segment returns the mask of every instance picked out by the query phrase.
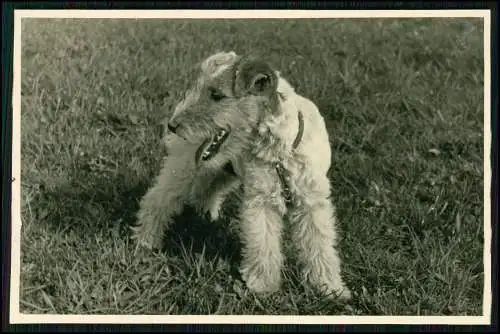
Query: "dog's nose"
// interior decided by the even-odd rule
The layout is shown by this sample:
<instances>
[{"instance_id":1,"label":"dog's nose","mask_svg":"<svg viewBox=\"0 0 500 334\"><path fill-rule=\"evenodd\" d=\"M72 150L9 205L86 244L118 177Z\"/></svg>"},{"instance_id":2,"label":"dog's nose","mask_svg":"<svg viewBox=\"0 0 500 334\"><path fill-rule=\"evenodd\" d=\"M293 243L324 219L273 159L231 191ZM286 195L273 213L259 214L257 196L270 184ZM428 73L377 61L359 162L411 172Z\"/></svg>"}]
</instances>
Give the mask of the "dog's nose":
<instances>
[{"instance_id":1,"label":"dog's nose","mask_svg":"<svg viewBox=\"0 0 500 334\"><path fill-rule=\"evenodd\" d=\"M173 124L169 122L167 125L169 131L173 133L177 133L176 132L179 126L179 124Z\"/></svg>"}]
</instances>

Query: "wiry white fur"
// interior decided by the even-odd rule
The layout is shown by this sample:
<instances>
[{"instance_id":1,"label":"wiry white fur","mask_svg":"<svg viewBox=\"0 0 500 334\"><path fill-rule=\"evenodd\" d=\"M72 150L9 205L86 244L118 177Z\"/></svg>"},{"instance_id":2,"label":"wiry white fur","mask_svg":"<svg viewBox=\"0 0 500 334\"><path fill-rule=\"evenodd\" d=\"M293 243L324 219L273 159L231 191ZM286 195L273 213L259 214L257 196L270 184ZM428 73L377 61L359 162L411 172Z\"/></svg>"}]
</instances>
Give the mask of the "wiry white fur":
<instances>
[{"instance_id":1,"label":"wiry white fur","mask_svg":"<svg viewBox=\"0 0 500 334\"><path fill-rule=\"evenodd\" d=\"M271 292L280 289L284 259L282 251L283 226L290 223L293 244L297 248L304 278L318 288L328 293L337 294L344 298L349 298L350 294L341 277L341 262L338 255L335 208L331 201L331 187L327 175L331 161L331 150L325 122L317 107L313 102L297 93L287 80L276 71L278 79L277 93L280 97L277 111L251 109L260 105L247 96L244 103L228 106L220 114L213 105L205 106L197 101L197 87L186 101L179 103L173 117L183 116L190 122L185 131L191 134L203 132L206 127L196 127L202 122L198 114L189 115L190 110L213 110L212 118L237 116L244 111L248 115L261 115L258 121L250 117L243 119L249 123L246 131L241 124L237 127L241 132L231 133L230 142L222 147L231 153L221 152L210 162L197 167L193 162L193 157L199 143L189 143L171 135L166 135L166 142L170 147L171 157L167 159L154 187L142 198L138 225L135 229L134 238L141 244L149 248L156 246L165 226L171 221L171 217L182 210L182 204L194 204L202 212L209 212L212 219L216 219L225 197L242 184L244 189L239 216L243 256L240 272L249 289L255 292ZM202 71L212 78L222 74L238 58L234 52L214 54L202 63ZM282 186L274 165L280 161L288 173L287 181L293 194L293 205L287 208L282 193ZM299 127L298 112L303 115L304 129L301 141L297 148L292 147ZM238 176L225 174L220 168L229 156ZM248 136L253 135L250 141L242 139L241 143L252 145L242 154L239 146L231 149L230 144ZM203 86L203 77L199 82ZM241 109L235 111L235 105Z\"/></svg>"},{"instance_id":2,"label":"wiry white fur","mask_svg":"<svg viewBox=\"0 0 500 334\"><path fill-rule=\"evenodd\" d=\"M268 115L259 126L259 139L252 155L243 157L240 163L243 167L242 174L245 191L241 213L242 237L244 248L244 258L241 270L242 276L252 290L261 292L274 291L280 287L283 258L281 253L282 231L284 224L288 222L291 226L293 242L298 248L299 259L303 267L304 277L316 286L329 293L337 293L346 298L350 297L350 291L345 287L340 274L340 260L336 250L337 240L335 210L330 200L330 185L327 174L331 161L331 151L325 123L315 104L297 93L285 79L280 77L277 91L283 96L279 106L281 110L278 116ZM282 163L289 175L288 182L294 195L294 205L287 209L281 193L281 184L273 164L278 161ZM304 130L299 146L294 149L292 145L297 135L299 126L298 115L299 111L303 114Z\"/></svg>"}]
</instances>

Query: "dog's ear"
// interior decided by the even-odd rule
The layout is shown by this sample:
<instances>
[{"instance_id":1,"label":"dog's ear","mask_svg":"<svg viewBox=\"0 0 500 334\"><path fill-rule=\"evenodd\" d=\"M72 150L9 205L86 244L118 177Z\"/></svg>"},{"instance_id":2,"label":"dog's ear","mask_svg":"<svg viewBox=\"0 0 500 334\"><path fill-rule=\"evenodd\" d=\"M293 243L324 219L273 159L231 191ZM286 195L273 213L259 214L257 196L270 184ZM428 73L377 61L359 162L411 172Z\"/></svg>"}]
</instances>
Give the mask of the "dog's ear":
<instances>
[{"instance_id":1,"label":"dog's ear","mask_svg":"<svg viewBox=\"0 0 500 334\"><path fill-rule=\"evenodd\" d=\"M228 52L220 51L213 54L204 60L201 64L201 68L203 72L213 73L215 71L221 66L228 63L233 62L237 57L236 53L233 51Z\"/></svg>"},{"instance_id":2,"label":"dog's ear","mask_svg":"<svg viewBox=\"0 0 500 334\"><path fill-rule=\"evenodd\" d=\"M247 94L269 96L276 91L278 78L275 72L267 62L254 58L249 58L243 59L235 65L235 78L234 87L235 95L241 96Z\"/></svg>"}]
</instances>

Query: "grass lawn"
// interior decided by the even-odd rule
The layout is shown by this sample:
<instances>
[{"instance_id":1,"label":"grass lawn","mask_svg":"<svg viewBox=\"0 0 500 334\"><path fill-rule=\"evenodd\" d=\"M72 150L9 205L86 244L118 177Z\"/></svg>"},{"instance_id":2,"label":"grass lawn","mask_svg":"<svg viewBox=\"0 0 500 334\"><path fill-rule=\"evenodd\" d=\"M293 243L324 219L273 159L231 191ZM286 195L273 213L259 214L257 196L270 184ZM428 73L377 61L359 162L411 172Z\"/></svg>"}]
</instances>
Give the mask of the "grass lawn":
<instances>
[{"instance_id":1,"label":"grass lawn","mask_svg":"<svg viewBox=\"0 0 500 334\"><path fill-rule=\"evenodd\" d=\"M440 19L361 19L266 21L57 20L53 19L24 19L22 29L22 228L21 311L27 313L154 314L447 315L482 315L483 267L483 28L480 19ZM249 293L237 273L239 245L238 236L220 224L209 225L187 213L166 238L166 250L135 258L129 232L140 200L158 172L162 155L160 122L170 112L191 78L191 70L198 61L217 50L258 53L269 60L301 93L316 102L327 123L333 148L331 179L342 237L340 244L345 280L356 295L349 304L326 300L307 287L299 285L290 269L281 292L263 297Z\"/></svg>"}]
</instances>

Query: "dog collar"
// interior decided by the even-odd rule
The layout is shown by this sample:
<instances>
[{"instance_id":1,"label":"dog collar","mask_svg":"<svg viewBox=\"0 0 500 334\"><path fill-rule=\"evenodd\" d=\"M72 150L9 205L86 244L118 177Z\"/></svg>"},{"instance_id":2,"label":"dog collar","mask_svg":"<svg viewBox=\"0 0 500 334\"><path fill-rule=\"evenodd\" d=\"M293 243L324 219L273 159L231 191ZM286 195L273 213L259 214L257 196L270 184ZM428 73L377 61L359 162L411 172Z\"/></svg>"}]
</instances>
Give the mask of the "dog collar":
<instances>
[{"instance_id":1,"label":"dog collar","mask_svg":"<svg viewBox=\"0 0 500 334\"><path fill-rule=\"evenodd\" d=\"M304 126L303 116L300 110L298 112L298 123L299 121L298 131L297 135L293 143L292 147L295 149L297 148L301 141L303 136Z\"/></svg>"},{"instance_id":2,"label":"dog collar","mask_svg":"<svg viewBox=\"0 0 500 334\"><path fill-rule=\"evenodd\" d=\"M282 195L284 199L287 206L291 204L292 200L292 194L289 185L287 181L289 177L286 170L283 165L281 161L275 162L275 168L278 176L282 187ZM297 135L294 141L292 146L294 150L297 148L301 141L303 136L304 126L303 115L299 110L298 114L299 126Z\"/></svg>"},{"instance_id":3,"label":"dog collar","mask_svg":"<svg viewBox=\"0 0 500 334\"><path fill-rule=\"evenodd\" d=\"M304 128L304 122L302 113L299 109L298 112L298 116L297 114L298 120L298 132L296 137L292 145L293 149L296 149L302 140ZM282 101L286 100L285 96L282 92L278 92L277 94L279 99Z\"/></svg>"}]
</instances>

